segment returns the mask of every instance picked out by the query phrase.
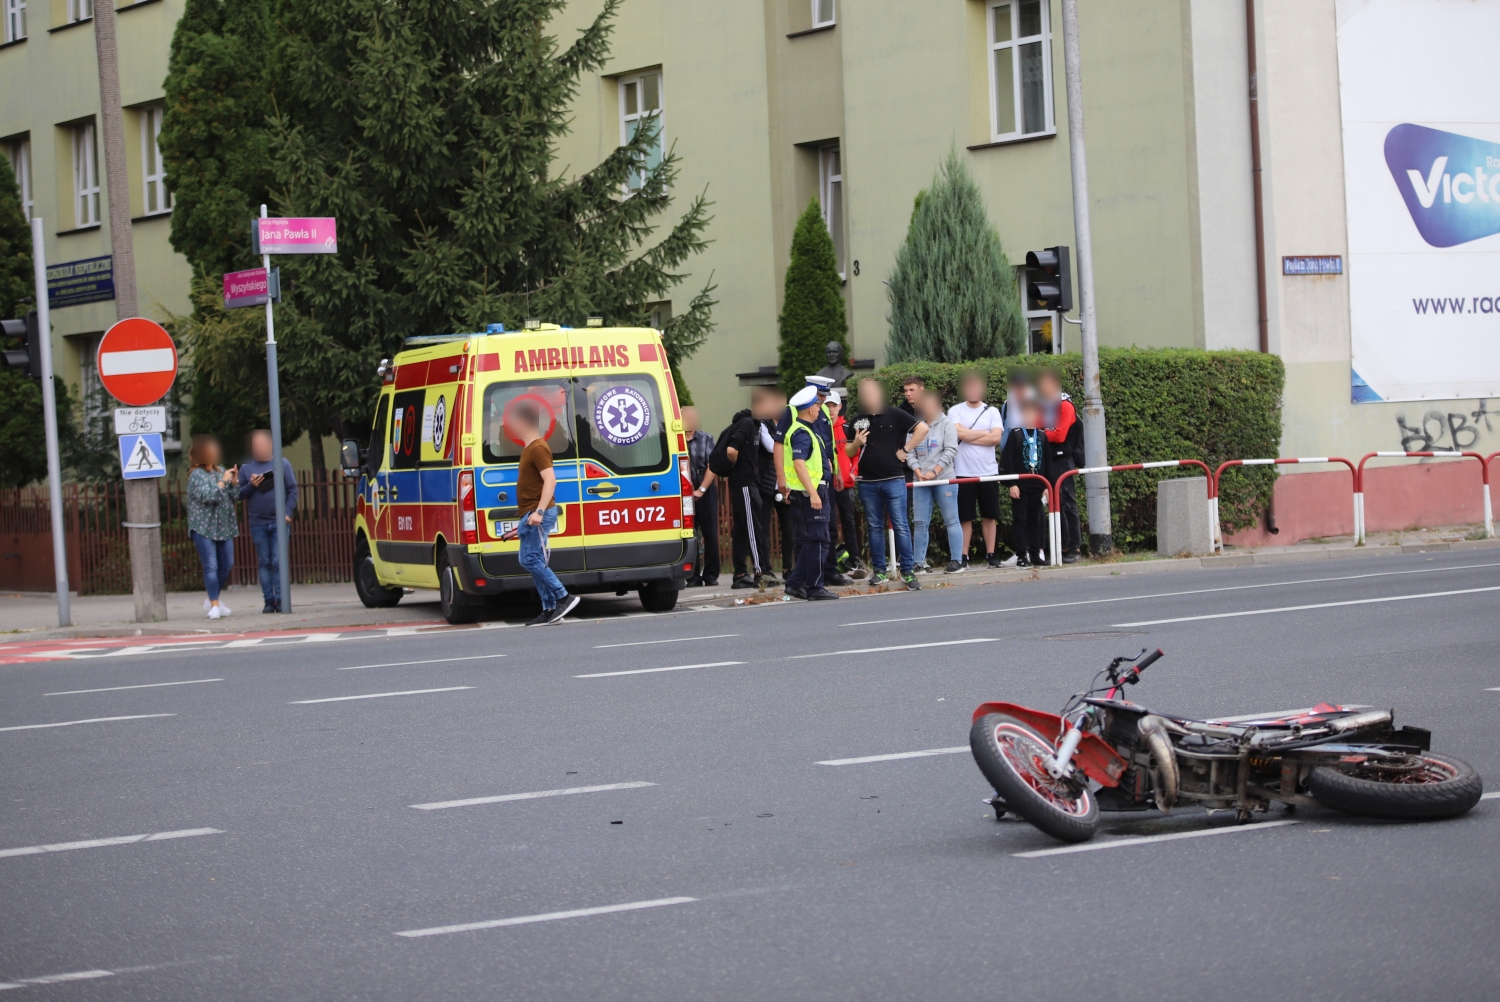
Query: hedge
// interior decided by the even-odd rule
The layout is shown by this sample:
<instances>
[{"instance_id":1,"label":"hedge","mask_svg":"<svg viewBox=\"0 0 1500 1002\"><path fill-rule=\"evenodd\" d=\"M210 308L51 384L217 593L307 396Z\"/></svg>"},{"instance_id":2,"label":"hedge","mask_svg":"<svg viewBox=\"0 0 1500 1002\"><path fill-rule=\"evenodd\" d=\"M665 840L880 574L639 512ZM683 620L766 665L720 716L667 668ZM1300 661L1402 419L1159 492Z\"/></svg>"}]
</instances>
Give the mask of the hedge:
<instances>
[{"instance_id":1,"label":"hedge","mask_svg":"<svg viewBox=\"0 0 1500 1002\"><path fill-rule=\"evenodd\" d=\"M1194 457L1214 468L1224 459L1279 456L1284 365L1278 356L1256 352L1177 349L1099 349L1110 465ZM950 404L957 402L959 375L975 368L986 376L992 404L1002 400L1011 369L1058 368L1063 386L1082 409L1082 360L1080 354L1011 356L959 364L914 361L891 364L873 374L884 384L892 401L900 400L902 380L918 374ZM1155 548L1155 482L1162 477L1200 475L1196 468L1111 473L1111 505L1115 545L1122 549ZM1269 504L1277 472L1275 466L1240 469L1224 480L1220 505L1221 524L1226 533L1254 525ZM1087 518L1080 489L1080 515Z\"/></svg>"}]
</instances>

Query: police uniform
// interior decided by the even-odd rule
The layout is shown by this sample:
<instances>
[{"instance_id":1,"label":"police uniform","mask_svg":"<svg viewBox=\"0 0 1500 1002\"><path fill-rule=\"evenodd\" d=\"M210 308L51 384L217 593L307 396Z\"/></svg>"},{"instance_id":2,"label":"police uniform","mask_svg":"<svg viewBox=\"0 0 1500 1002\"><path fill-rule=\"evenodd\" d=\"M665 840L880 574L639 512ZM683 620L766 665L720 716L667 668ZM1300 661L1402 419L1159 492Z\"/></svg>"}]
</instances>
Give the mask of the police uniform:
<instances>
[{"instance_id":1,"label":"police uniform","mask_svg":"<svg viewBox=\"0 0 1500 1002\"><path fill-rule=\"evenodd\" d=\"M835 446L832 423L826 403L822 403L810 426L820 439L825 457L833 457ZM800 524L792 519L792 532L788 534L783 526L783 554L784 566L795 566L795 559L788 559L801 550ZM839 583L850 583L842 575L837 565L831 540L826 550L823 570L824 578ZM827 377L808 375L805 387L794 400L808 389L825 398L831 391L833 380ZM783 442L797 416L797 408L790 402L778 422L776 432L776 441ZM827 501L830 525L836 525L839 519L838 500L832 488L831 477L825 481L830 484ZM796 489L795 479L788 482L788 489Z\"/></svg>"},{"instance_id":2,"label":"police uniform","mask_svg":"<svg viewBox=\"0 0 1500 1002\"><path fill-rule=\"evenodd\" d=\"M824 565L830 546L830 530L832 509L829 498L832 475L831 454L814 428L799 416L793 418L783 440L783 469L789 487L792 510L799 526L802 542L794 568L786 582L789 593L801 592L806 597L834 597L824 589ZM797 411L816 403L817 389L809 385L792 398L791 405ZM812 489L821 500L821 508L813 508L809 494L794 466L796 460L802 460L806 466Z\"/></svg>"}]
</instances>

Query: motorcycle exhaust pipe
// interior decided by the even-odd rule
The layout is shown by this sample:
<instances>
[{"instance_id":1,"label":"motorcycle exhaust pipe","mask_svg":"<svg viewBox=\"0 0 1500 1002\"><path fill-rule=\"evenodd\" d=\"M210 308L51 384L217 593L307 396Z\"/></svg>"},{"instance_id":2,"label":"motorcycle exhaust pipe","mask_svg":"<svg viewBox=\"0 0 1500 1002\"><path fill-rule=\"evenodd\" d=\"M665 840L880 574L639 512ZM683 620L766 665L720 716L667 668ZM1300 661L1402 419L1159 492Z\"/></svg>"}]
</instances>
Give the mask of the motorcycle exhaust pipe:
<instances>
[{"instance_id":1,"label":"motorcycle exhaust pipe","mask_svg":"<svg viewBox=\"0 0 1500 1002\"><path fill-rule=\"evenodd\" d=\"M1376 711L1372 710L1333 720L1328 725L1330 732L1337 734L1364 729L1378 725L1389 724L1393 721L1393 712L1389 710L1383 711Z\"/></svg>"},{"instance_id":2,"label":"motorcycle exhaust pipe","mask_svg":"<svg viewBox=\"0 0 1500 1002\"><path fill-rule=\"evenodd\" d=\"M1180 787L1180 773L1174 750L1168 735L1168 722L1159 716L1146 715L1138 722L1138 730L1149 753L1154 793L1157 807L1165 814L1170 814L1178 795Z\"/></svg>"}]
</instances>

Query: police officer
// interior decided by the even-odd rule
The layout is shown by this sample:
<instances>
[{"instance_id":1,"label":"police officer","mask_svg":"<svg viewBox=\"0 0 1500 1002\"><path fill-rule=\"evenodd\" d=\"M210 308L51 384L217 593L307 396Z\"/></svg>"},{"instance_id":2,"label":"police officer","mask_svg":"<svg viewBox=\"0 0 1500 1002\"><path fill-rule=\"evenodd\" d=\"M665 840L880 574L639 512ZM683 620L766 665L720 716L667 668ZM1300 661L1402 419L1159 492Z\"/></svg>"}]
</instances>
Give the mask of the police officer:
<instances>
[{"instance_id":1,"label":"police officer","mask_svg":"<svg viewBox=\"0 0 1500 1002\"><path fill-rule=\"evenodd\" d=\"M807 375L806 387L815 390L817 408L814 420L808 422L821 442L825 456L834 456L834 440L832 422L826 403L832 391L833 379L816 375ZM779 477L778 489L784 494L795 486L795 482L785 483L785 462L782 445L796 415L796 408L789 404L779 421L776 432L775 462ZM851 584L852 580L838 569L831 542L826 552L823 573L825 583L837 586ZM836 524L838 520L837 500L832 492L852 485L843 484L835 467L831 480L832 484L829 496L829 524ZM800 550L801 540L799 535L793 542L793 549Z\"/></svg>"},{"instance_id":2,"label":"police officer","mask_svg":"<svg viewBox=\"0 0 1500 1002\"><path fill-rule=\"evenodd\" d=\"M783 440L783 474L790 488L789 495L793 513L799 524L802 543L793 571L786 579L786 594L813 601L838 598L824 587L824 565L830 546L831 505L828 494L832 477L831 453L812 426L822 408L816 386L808 386L797 393L790 401L794 416Z\"/></svg>"}]
</instances>

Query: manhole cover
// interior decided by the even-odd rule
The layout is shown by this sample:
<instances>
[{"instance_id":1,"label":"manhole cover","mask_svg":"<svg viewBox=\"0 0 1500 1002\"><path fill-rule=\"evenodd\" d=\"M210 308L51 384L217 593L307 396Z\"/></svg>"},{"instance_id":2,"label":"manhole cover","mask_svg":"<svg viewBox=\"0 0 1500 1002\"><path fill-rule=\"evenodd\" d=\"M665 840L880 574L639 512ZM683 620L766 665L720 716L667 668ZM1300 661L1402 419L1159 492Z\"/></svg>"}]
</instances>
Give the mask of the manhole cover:
<instances>
[{"instance_id":1,"label":"manhole cover","mask_svg":"<svg viewBox=\"0 0 1500 1002\"><path fill-rule=\"evenodd\" d=\"M1043 639L1051 641L1076 641L1103 640L1148 635L1142 632L1122 631L1106 631L1104 632L1093 632L1066 634L1048 636Z\"/></svg>"}]
</instances>

